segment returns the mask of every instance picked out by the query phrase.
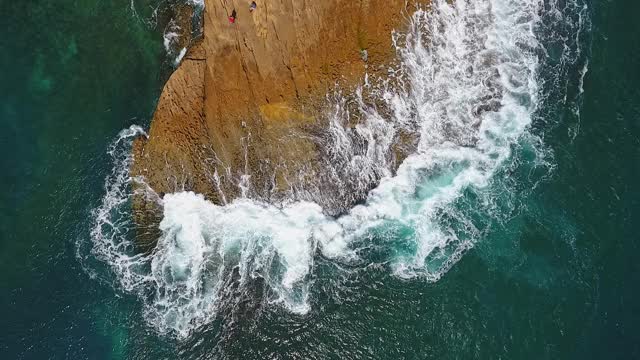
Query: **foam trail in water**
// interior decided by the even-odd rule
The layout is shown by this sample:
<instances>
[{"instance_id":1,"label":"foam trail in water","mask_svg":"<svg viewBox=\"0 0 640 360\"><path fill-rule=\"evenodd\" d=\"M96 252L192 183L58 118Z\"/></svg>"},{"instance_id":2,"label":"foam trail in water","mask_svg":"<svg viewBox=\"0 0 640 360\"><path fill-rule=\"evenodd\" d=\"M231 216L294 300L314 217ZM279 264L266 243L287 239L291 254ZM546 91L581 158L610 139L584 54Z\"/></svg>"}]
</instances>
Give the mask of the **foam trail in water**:
<instances>
[{"instance_id":1,"label":"foam trail in water","mask_svg":"<svg viewBox=\"0 0 640 360\"><path fill-rule=\"evenodd\" d=\"M179 48L180 35L179 33L181 29L175 22L174 20L171 20L164 32L163 37L163 44L167 55L174 58L173 61L174 66L178 66L185 55L187 50L186 48Z\"/></svg>"},{"instance_id":2,"label":"foam trail in water","mask_svg":"<svg viewBox=\"0 0 640 360\"><path fill-rule=\"evenodd\" d=\"M381 178L379 186L370 192L365 202L337 219L326 216L320 206L312 202L299 202L278 206L243 198L221 206L208 202L200 195L187 192L166 195L159 203L164 210L160 228L162 235L153 254L135 254L126 230L133 228L131 220L121 215L130 198L128 170L131 158L117 152L112 154L116 167L106 186L107 194L96 214L96 224L93 234L95 255L111 265L126 290L139 293L145 304L147 320L159 330L184 337L200 325L210 322L225 299L220 296L230 273L237 270L240 285L261 277L274 295L269 300L282 304L292 311L303 313L309 310L309 277L317 250L337 262L368 261L361 257L372 236L393 248L401 236L404 248L385 260L396 275L407 278L419 276L433 281L438 280L479 237L472 221L453 207L467 189L486 187L502 164L512 156L512 147L526 134L539 101L538 56L539 45L535 35L543 2L536 0L445 1L433 0L430 11L417 11L412 17L409 33L395 37L401 66L394 71L409 85L400 89L387 88L380 95L391 111L384 115L362 103L366 118L354 129L346 128L345 113L338 100L330 131L333 152L329 152L330 161L342 162L366 179ZM417 150L406 158L393 175L388 160L395 133L400 130L413 131L418 137ZM352 141L354 130L365 145L362 152L354 154ZM127 155L129 150L119 139L114 145ZM442 221L446 214L455 220Z\"/></svg>"}]
</instances>

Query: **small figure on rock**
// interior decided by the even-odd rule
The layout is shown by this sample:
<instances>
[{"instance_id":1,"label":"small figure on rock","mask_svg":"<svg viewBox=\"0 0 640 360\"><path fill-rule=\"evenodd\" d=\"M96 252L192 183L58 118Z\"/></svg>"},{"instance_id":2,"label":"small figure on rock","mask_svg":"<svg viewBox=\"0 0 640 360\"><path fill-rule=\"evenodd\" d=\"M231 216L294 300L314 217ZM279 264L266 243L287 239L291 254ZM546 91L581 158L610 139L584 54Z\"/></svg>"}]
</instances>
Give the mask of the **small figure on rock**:
<instances>
[{"instance_id":1,"label":"small figure on rock","mask_svg":"<svg viewBox=\"0 0 640 360\"><path fill-rule=\"evenodd\" d=\"M235 23L236 19L237 13L235 9L233 9L232 13L229 17L228 19L231 24Z\"/></svg>"},{"instance_id":2,"label":"small figure on rock","mask_svg":"<svg viewBox=\"0 0 640 360\"><path fill-rule=\"evenodd\" d=\"M252 1L249 8L250 12L253 12L257 7L257 3L254 1Z\"/></svg>"}]
</instances>

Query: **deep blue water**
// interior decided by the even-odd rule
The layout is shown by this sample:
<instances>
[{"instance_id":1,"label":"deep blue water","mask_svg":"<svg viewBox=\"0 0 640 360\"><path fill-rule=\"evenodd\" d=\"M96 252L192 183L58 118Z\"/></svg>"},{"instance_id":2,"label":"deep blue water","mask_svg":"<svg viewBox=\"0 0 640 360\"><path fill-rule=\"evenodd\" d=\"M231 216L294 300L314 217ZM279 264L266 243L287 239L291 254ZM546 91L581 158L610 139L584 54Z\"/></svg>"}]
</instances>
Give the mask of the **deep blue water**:
<instances>
[{"instance_id":1,"label":"deep blue water","mask_svg":"<svg viewBox=\"0 0 640 360\"><path fill-rule=\"evenodd\" d=\"M522 205L507 222L491 229L439 282L404 281L374 268L349 280L344 293L329 297L321 285L315 290L314 310L303 318L278 309L246 310L250 316L237 319L232 331L221 319L183 343L161 336L144 323L140 301L83 270L76 255L78 241L88 241L92 212L104 194L103 181L111 169L106 150L120 130L136 123L147 126L169 68L162 44L162 19L153 24L153 8L164 3L137 1L133 12L129 1L0 1L0 27L6 31L0 39L0 167L3 171L0 186L0 357L8 359L253 358L640 358L640 263L636 260L640 239L636 226L640 220L640 196L636 187L640 172L640 23L635 19L640 7L636 1L589 1L592 28L583 40L590 44L579 118L571 104L551 100L533 125L553 154L553 170L532 189L520 189ZM578 79L572 74L569 94L575 95ZM516 179L528 175L503 173Z\"/></svg>"}]
</instances>

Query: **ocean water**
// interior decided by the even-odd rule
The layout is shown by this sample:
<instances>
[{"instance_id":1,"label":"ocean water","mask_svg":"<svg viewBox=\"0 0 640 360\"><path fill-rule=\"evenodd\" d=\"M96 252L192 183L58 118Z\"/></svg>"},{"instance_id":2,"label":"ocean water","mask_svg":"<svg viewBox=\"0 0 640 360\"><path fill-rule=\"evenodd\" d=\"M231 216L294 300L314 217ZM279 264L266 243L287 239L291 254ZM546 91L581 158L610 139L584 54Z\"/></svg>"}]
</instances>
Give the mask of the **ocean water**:
<instances>
[{"instance_id":1,"label":"ocean water","mask_svg":"<svg viewBox=\"0 0 640 360\"><path fill-rule=\"evenodd\" d=\"M136 254L131 250L132 228L127 202L131 195L127 166L131 136L146 129L162 85L174 65L175 55L165 51L167 1L0 2L2 18L0 102L2 166L0 210L0 356L10 359L76 359L183 358L187 359L550 358L640 358L637 243L636 224L640 205L635 183L640 169L640 93L636 89L640 66L640 28L633 16L640 8L635 2L503 0L435 1L433 11L413 14L411 31L396 36L401 66L394 72L407 81L407 87L374 89L393 111L389 117L362 104L367 124L355 130L343 127L346 114L338 98L329 117L331 139L326 145L345 157L332 159L337 173L380 178L380 185L359 205L340 218L330 218L312 200L267 205L248 197L219 207L187 191L166 195L158 249L153 254ZM395 131L413 131L420 139L417 150L394 172L386 162Z\"/></svg>"}]
</instances>

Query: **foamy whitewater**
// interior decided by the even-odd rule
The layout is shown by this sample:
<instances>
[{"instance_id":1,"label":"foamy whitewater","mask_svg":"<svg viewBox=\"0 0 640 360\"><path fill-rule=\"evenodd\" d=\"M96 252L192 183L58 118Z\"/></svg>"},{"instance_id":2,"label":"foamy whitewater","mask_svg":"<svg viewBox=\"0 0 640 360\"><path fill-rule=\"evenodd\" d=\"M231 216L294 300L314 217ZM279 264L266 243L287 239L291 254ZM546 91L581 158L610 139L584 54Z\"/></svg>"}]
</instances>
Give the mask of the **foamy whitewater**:
<instances>
[{"instance_id":1,"label":"foamy whitewater","mask_svg":"<svg viewBox=\"0 0 640 360\"><path fill-rule=\"evenodd\" d=\"M179 26L172 20L168 25L163 36L163 44L166 52L169 57L173 57L173 65L178 66L186 53L187 49L183 47L181 50L178 46L178 41L180 36L177 31L179 30Z\"/></svg>"},{"instance_id":2,"label":"foamy whitewater","mask_svg":"<svg viewBox=\"0 0 640 360\"><path fill-rule=\"evenodd\" d=\"M310 309L309 288L314 285L308 281L318 254L339 264L368 264L370 260L363 257L372 237L402 248L380 262L398 277L438 281L482 235L469 216L454 205L468 191L485 189L498 179L493 177L513 155L513 149L525 142L535 148L541 142L528 131L540 100L539 57L544 51L535 36L541 13L546 11L541 0L434 0L430 10L413 13L409 33L394 36L401 65L389 73L405 81L404 86L387 88L379 95L392 111L382 114L363 104L367 119L354 130L346 128L339 100L330 123L335 160L361 176L381 178L377 187L368 194L366 201L339 218L328 217L315 202L296 202L280 205L267 204L248 198L238 199L224 206L218 206L191 192L172 193L158 200L164 209L157 248L150 254L135 254L132 235L133 225L130 213L131 183L145 181L129 177L130 148L133 138L145 132L139 126L124 130L109 151L114 163L114 171L106 182L106 194L100 207L96 209L92 254L110 266L122 289L139 295L145 306L146 320L160 332L185 337L198 327L211 322L226 299L222 294L235 268L240 286L258 278L264 279L269 291L268 304L279 304L302 315ZM419 140L416 151L407 157L395 172L387 161L395 134L401 129L415 133ZM366 142L365 151L354 153L353 136ZM491 208L491 192L486 191L484 203ZM146 196L157 196L148 190Z\"/></svg>"},{"instance_id":3,"label":"foamy whitewater","mask_svg":"<svg viewBox=\"0 0 640 360\"><path fill-rule=\"evenodd\" d=\"M172 19L167 25L164 31L163 38L163 43L167 56L173 59L172 64L177 67L179 65L186 54L188 48L179 46L180 34L180 30L184 30ZM200 14L204 8L204 0L187 0L187 3L193 6L196 14ZM133 9L133 2L132 7Z\"/></svg>"}]
</instances>

